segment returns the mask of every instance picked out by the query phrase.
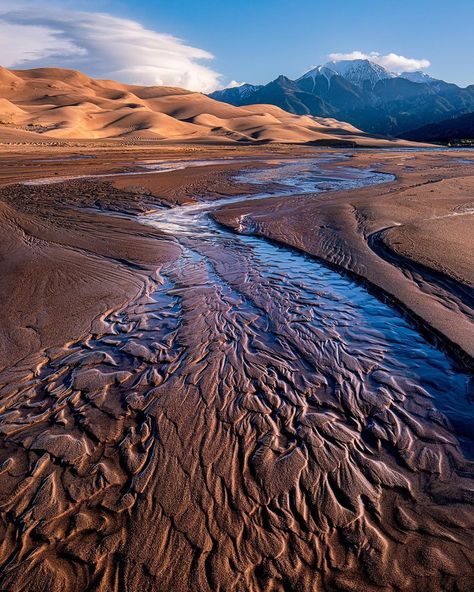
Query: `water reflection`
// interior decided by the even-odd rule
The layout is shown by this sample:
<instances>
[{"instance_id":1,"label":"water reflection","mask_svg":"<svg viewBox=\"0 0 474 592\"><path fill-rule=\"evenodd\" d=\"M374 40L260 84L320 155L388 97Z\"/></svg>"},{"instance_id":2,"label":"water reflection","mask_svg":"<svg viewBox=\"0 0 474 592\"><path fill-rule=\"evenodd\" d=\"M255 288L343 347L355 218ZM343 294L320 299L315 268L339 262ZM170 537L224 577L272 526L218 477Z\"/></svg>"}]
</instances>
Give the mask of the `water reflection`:
<instances>
[{"instance_id":1,"label":"water reflection","mask_svg":"<svg viewBox=\"0 0 474 592\"><path fill-rule=\"evenodd\" d=\"M217 207L247 199L247 195L212 202L178 207L146 217L146 222L175 237L184 248L184 259L192 258L194 264L202 260L215 269L218 250L226 252L225 274L221 273L220 279L233 290L246 295L247 303L252 302L260 307L264 301L280 302L277 309L271 308L269 314L275 324L291 326L303 341L314 340L325 344L315 365L334 365L344 376L347 364L360 380L357 388L377 391L386 381L395 386L409 399L413 396L431 400L433 418L440 411L448 418L455 431L465 455L474 458L474 438L471 428L473 413L472 400L468 397L469 376L456 368L448 356L430 344L395 310L368 292L364 287L306 255L251 235L232 233L213 222L208 214ZM270 168L244 172L238 175L238 181L259 184L277 183L284 188L276 194L262 193L258 197L269 199L278 195L340 189L385 182L392 177L382 173L345 167L337 169L337 174L325 165L334 159L328 158L288 162L269 161ZM208 283L216 282L215 275L209 274ZM194 290L191 282L187 289Z\"/></svg>"}]
</instances>

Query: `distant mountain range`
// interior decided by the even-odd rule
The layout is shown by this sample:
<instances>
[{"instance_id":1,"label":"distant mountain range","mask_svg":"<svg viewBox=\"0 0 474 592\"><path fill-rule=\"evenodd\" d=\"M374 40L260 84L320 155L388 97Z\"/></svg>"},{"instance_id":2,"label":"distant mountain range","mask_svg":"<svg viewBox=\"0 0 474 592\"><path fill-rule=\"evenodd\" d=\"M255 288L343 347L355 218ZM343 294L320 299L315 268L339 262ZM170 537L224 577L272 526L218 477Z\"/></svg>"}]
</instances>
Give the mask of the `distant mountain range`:
<instances>
[{"instance_id":1,"label":"distant mountain range","mask_svg":"<svg viewBox=\"0 0 474 592\"><path fill-rule=\"evenodd\" d=\"M422 72L406 72L398 74L368 60L333 61L314 68L296 80L281 76L266 85L253 85L247 84L214 92L210 96L215 99L238 106L267 103L278 106L291 113L334 118L348 122L369 133L393 136L405 136L412 131L424 126L474 112L474 84L465 88L433 78Z\"/></svg>"}]
</instances>

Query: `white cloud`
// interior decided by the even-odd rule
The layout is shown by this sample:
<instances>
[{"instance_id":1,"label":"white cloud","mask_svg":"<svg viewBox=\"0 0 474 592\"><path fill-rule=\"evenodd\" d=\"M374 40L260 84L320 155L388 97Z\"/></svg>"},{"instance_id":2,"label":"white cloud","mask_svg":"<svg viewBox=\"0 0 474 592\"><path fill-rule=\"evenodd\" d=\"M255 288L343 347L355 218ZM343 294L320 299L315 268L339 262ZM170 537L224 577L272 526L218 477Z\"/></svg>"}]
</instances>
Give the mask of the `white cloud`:
<instances>
[{"instance_id":1,"label":"white cloud","mask_svg":"<svg viewBox=\"0 0 474 592\"><path fill-rule=\"evenodd\" d=\"M85 50L77 46L67 39L61 39L59 32L42 26L11 24L0 19L0 54L2 61L6 66L11 65L18 65L31 60L46 58L54 53L59 53L64 56L84 55Z\"/></svg>"},{"instance_id":2,"label":"white cloud","mask_svg":"<svg viewBox=\"0 0 474 592\"><path fill-rule=\"evenodd\" d=\"M209 93L219 86L220 75L202 63L213 58L212 54L202 49L192 47L174 36L147 29L138 22L103 13L50 9L32 4L25 8L10 11L0 10L0 59L3 65L9 67L28 67L53 66L79 69L94 77L116 79L122 82L141 84L177 86Z\"/></svg>"},{"instance_id":3,"label":"white cloud","mask_svg":"<svg viewBox=\"0 0 474 592\"><path fill-rule=\"evenodd\" d=\"M240 82L233 80L231 80L224 88L228 89L233 88L237 88L247 83L243 82Z\"/></svg>"},{"instance_id":4,"label":"white cloud","mask_svg":"<svg viewBox=\"0 0 474 592\"><path fill-rule=\"evenodd\" d=\"M355 51L348 53L333 53L328 56L329 61L349 60L362 59L367 59L384 67L391 71L398 72L412 72L428 68L431 64L429 60L425 59L408 58L394 53L391 53L384 55L378 52L365 53L360 51Z\"/></svg>"}]
</instances>

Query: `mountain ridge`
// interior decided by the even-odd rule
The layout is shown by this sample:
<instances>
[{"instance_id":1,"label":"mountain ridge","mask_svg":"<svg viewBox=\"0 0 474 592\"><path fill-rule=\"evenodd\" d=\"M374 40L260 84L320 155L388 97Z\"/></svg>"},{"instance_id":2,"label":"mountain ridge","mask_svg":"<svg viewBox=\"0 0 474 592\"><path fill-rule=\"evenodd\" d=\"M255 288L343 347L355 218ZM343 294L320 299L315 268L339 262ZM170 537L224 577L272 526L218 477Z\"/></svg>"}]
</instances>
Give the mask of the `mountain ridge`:
<instances>
[{"instance_id":1,"label":"mountain ridge","mask_svg":"<svg viewBox=\"0 0 474 592\"><path fill-rule=\"evenodd\" d=\"M399 137L426 124L433 123L474 111L474 84L465 88L433 78L422 72L407 72L396 74L368 60L347 60L336 62L330 62L312 69L295 80L280 76L266 85L247 85L245 94L235 89L225 89L209 94L212 98L235 105L247 105L265 102L277 105L293 113L342 119L369 133Z\"/></svg>"},{"instance_id":2,"label":"mountain ridge","mask_svg":"<svg viewBox=\"0 0 474 592\"><path fill-rule=\"evenodd\" d=\"M474 111L455 118L444 120L435 124L428 124L410 132L404 135L405 138L410 140L417 141L435 142L444 143L454 142L461 144L465 143L470 145L474 144Z\"/></svg>"}]
</instances>

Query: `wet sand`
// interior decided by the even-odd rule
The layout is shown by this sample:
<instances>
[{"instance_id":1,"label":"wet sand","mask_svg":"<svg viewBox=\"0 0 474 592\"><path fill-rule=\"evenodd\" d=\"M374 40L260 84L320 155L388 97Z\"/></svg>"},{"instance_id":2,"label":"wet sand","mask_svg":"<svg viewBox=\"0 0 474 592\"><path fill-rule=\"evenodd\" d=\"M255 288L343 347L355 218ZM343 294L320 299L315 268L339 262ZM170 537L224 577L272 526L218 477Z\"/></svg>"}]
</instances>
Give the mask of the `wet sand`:
<instances>
[{"instance_id":1,"label":"wet sand","mask_svg":"<svg viewBox=\"0 0 474 592\"><path fill-rule=\"evenodd\" d=\"M2 232L1 287L5 303L2 325L9 367L0 374L0 469L1 589L10 590L74 591L79 590L274 590L407 591L472 590L473 518L472 514L473 448L469 376L454 360L425 340L399 313L352 279L302 253L259 238L263 234L305 250L378 286L390 276L393 286L415 283L418 293L450 311L461 325L468 313L469 259L446 247L428 260L430 228L416 250L407 239L380 232L389 227L417 236L428 213L444 216L468 202L470 169L451 154L356 153L349 165L397 173L396 183L371 173L359 175L363 184L372 179L383 184L337 192L247 200L223 206L221 200L237 200L239 195L281 192L274 162L267 165L258 160L286 156L276 149L232 153L248 158L239 184L233 177L242 164L208 165L200 168L44 185L6 186L0 190ZM107 155L108 163L81 164L29 163L5 174L4 179L74 174L107 173L120 169L120 159ZM317 159L324 178L347 176L348 159L327 160L331 153L307 150L292 154ZM399 271L401 258L437 273L437 294L419 268ZM446 185L442 200L418 191L440 177ZM36 341L26 336L11 350L11 337L34 326ZM265 168L263 184L255 185L250 168ZM214 223L208 213L239 230L238 234ZM200 151L198 159L212 158L213 152Z\"/></svg>"},{"instance_id":2,"label":"wet sand","mask_svg":"<svg viewBox=\"0 0 474 592\"><path fill-rule=\"evenodd\" d=\"M33 187L11 186L0 189L1 260L0 309L0 364L3 370L27 356L34 356L46 348L62 345L89 329L98 315L134 299L160 265L176 257L179 251L171 243L141 225L130 217L113 216L113 210L124 212L143 209L140 203L134 204L131 196L97 184L75 182L68 184L67 189L60 185Z\"/></svg>"},{"instance_id":3,"label":"wet sand","mask_svg":"<svg viewBox=\"0 0 474 592\"><path fill-rule=\"evenodd\" d=\"M329 200L325 194L276 199L268 203L264 201L231 205L215 214L216 219L235 228L249 225L254 232L303 250L358 276L402 307L423 326L451 347L471 366L474 355L473 291L474 283L473 202L474 180L474 157L469 153L427 151L419 153L405 152L359 152L351 160L352 166L367 167L395 174L398 179L382 188L377 186L332 194ZM345 165L344 161L333 168Z\"/></svg>"}]
</instances>

